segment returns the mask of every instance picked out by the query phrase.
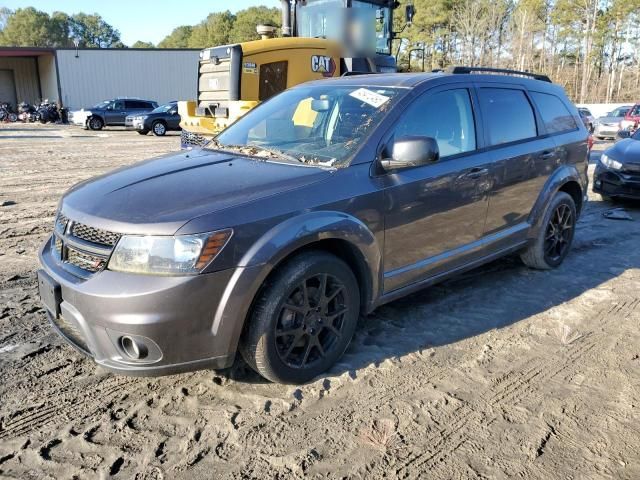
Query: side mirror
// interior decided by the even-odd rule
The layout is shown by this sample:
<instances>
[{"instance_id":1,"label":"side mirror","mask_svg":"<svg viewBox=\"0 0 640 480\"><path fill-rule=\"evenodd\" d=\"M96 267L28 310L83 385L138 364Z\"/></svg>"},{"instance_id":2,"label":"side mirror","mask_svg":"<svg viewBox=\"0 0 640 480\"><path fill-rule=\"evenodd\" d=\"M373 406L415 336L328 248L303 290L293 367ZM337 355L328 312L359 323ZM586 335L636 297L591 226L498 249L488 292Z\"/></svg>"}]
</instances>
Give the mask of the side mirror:
<instances>
[{"instance_id":1,"label":"side mirror","mask_svg":"<svg viewBox=\"0 0 640 480\"><path fill-rule=\"evenodd\" d=\"M415 14L415 9L414 5L410 4L405 6L405 20L407 24L411 25Z\"/></svg>"},{"instance_id":2,"label":"side mirror","mask_svg":"<svg viewBox=\"0 0 640 480\"><path fill-rule=\"evenodd\" d=\"M177 114L177 110L172 109L172 110L169 111L170 116L171 115L175 115Z\"/></svg>"},{"instance_id":3,"label":"side mirror","mask_svg":"<svg viewBox=\"0 0 640 480\"><path fill-rule=\"evenodd\" d=\"M106 110L113 110L114 106L113 104L109 104L108 106L107 104Z\"/></svg>"},{"instance_id":4,"label":"side mirror","mask_svg":"<svg viewBox=\"0 0 640 480\"><path fill-rule=\"evenodd\" d=\"M395 141L392 150L391 159L383 159L380 164L385 171L390 171L397 170L425 165L435 162L439 160L439 150L438 145L435 139L430 137L416 136L406 136Z\"/></svg>"}]
</instances>

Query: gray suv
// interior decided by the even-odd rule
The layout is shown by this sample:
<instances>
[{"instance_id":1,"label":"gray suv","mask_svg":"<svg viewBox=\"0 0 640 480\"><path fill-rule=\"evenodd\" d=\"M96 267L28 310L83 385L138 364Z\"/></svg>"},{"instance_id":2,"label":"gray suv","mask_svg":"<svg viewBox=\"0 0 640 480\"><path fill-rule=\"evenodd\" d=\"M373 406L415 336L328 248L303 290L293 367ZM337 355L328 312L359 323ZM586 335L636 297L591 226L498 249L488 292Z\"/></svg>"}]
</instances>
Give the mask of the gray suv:
<instances>
[{"instance_id":1,"label":"gray suv","mask_svg":"<svg viewBox=\"0 0 640 480\"><path fill-rule=\"evenodd\" d=\"M69 117L69 121L74 124L93 130L100 130L105 126L124 126L126 117L130 115L139 115L150 112L159 106L157 102L135 98L118 98L111 100L107 100L100 102L89 109L83 109L70 112Z\"/></svg>"},{"instance_id":2,"label":"gray suv","mask_svg":"<svg viewBox=\"0 0 640 480\"><path fill-rule=\"evenodd\" d=\"M366 315L380 305L507 254L519 251L525 264L542 270L559 266L568 253L587 189L587 130L561 88L541 76L514 72L492 75L458 67L447 73L354 76L308 83L283 92L245 115L204 148L143 162L85 182L69 190L61 200L53 232L40 251L39 291L54 328L74 346L104 367L122 374L159 375L208 367L220 369L231 365L238 350L253 369L274 382L305 383L332 366L349 346L359 315Z\"/></svg>"}]
</instances>

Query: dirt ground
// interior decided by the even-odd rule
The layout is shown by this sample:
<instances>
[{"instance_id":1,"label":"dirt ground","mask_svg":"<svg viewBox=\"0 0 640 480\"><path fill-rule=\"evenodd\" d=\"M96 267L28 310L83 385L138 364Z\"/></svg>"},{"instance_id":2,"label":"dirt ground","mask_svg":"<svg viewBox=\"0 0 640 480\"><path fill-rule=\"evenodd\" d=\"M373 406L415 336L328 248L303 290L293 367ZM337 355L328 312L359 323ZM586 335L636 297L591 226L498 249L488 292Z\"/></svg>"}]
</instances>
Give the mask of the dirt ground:
<instances>
[{"instance_id":1,"label":"dirt ground","mask_svg":"<svg viewBox=\"0 0 640 480\"><path fill-rule=\"evenodd\" d=\"M240 364L228 372L206 371L153 379L130 378L106 373L66 345L49 327L36 290L37 249L51 231L58 199L70 185L111 169L179 148L176 135L158 138L113 129L95 133L68 126L0 125L0 478L111 478L139 479L278 478L487 478L640 479L640 204L624 203L634 221L606 220L601 213L613 206L594 197L579 222L573 250L561 268L547 272L528 270L513 256L383 307L364 319L345 357L327 376L300 387L269 384Z\"/></svg>"}]
</instances>

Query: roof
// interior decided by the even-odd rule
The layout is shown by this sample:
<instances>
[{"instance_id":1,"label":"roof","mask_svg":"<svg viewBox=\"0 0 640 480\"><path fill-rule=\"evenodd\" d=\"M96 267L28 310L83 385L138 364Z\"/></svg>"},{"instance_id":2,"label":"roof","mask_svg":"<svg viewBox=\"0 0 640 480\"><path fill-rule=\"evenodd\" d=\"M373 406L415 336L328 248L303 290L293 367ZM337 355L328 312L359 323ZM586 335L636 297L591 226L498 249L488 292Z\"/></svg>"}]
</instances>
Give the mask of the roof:
<instances>
[{"instance_id":1,"label":"roof","mask_svg":"<svg viewBox=\"0 0 640 480\"><path fill-rule=\"evenodd\" d=\"M15 57L51 55L55 54L56 51L76 51L76 48L60 48L38 47L0 47L0 57ZM120 52L143 51L150 51L154 52L163 51L199 51L202 49L194 48L125 48L78 48L77 51L116 51Z\"/></svg>"},{"instance_id":2,"label":"roof","mask_svg":"<svg viewBox=\"0 0 640 480\"><path fill-rule=\"evenodd\" d=\"M470 74L437 72L435 73L411 72L409 73L386 73L382 74L374 73L370 74L352 75L314 81L309 83L330 81L336 85L386 87L397 87L412 88L427 82L449 83L460 82L485 82L489 81L493 83L517 83L536 90L563 90L559 85L544 81L531 79L512 75L498 74Z\"/></svg>"}]
</instances>

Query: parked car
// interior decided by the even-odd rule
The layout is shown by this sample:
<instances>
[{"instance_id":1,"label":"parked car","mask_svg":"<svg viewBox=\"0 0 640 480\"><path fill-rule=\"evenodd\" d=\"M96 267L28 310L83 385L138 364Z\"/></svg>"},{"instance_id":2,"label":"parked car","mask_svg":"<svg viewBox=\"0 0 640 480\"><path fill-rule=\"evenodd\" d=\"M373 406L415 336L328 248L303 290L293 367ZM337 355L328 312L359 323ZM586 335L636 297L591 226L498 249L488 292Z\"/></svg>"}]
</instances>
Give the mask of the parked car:
<instances>
[{"instance_id":1,"label":"parked car","mask_svg":"<svg viewBox=\"0 0 640 480\"><path fill-rule=\"evenodd\" d=\"M132 98L118 98L101 102L86 110L85 109L69 112L69 121L74 124L79 125L92 130L100 130L105 126L125 126L125 118L129 115L137 115L149 112L155 109L158 105L155 101Z\"/></svg>"},{"instance_id":2,"label":"parked car","mask_svg":"<svg viewBox=\"0 0 640 480\"><path fill-rule=\"evenodd\" d=\"M618 142L603 152L597 165L594 174L593 191L600 194L604 199L627 198L640 199L640 128L629 137Z\"/></svg>"},{"instance_id":3,"label":"parked car","mask_svg":"<svg viewBox=\"0 0 640 480\"><path fill-rule=\"evenodd\" d=\"M640 103L636 103L626 114L620 123L620 130L626 130L634 128L640 121Z\"/></svg>"},{"instance_id":4,"label":"parked car","mask_svg":"<svg viewBox=\"0 0 640 480\"><path fill-rule=\"evenodd\" d=\"M585 125L590 133L593 133L594 129L595 120L592 114L588 108L580 107L579 106L578 110L582 118Z\"/></svg>"},{"instance_id":5,"label":"parked car","mask_svg":"<svg viewBox=\"0 0 640 480\"><path fill-rule=\"evenodd\" d=\"M627 113L632 107L630 106L622 106L615 109L603 116L596 119L594 127L594 134L600 141L606 138L610 138L614 139L620 129L620 123Z\"/></svg>"},{"instance_id":6,"label":"parked car","mask_svg":"<svg viewBox=\"0 0 640 480\"><path fill-rule=\"evenodd\" d=\"M160 106L146 114L128 115L125 120L125 126L129 129L135 130L142 135L146 135L151 131L154 135L159 136L165 135L167 131L177 131L181 130L180 125L180 116L178 113L177 101L174 101Z\"/></svg>"},{"instance_id":7,"label":"parked car","mask_svg":"<svg viewBox=\"0 0 640 480\"><path fill-rule=\"evenodd\" d=\"M225 368L233 363L237 349L254 369L271 381L298 383L308 381L331 367L349 346L359 316L397 298L507 254L518 251L526 265L544 270L560 266L569 252L587 189L587 133L578 113L561 88L540 76L473 74L474 69L456 69L449 73L384 74L335 78L302 84L271 98L235 122L206 147L140 163L77 185L62 197L51 236L40 249L40 295L56 331L102 366L122 374L157 375L208 367Z\"/></svg>"}]
</instances>

